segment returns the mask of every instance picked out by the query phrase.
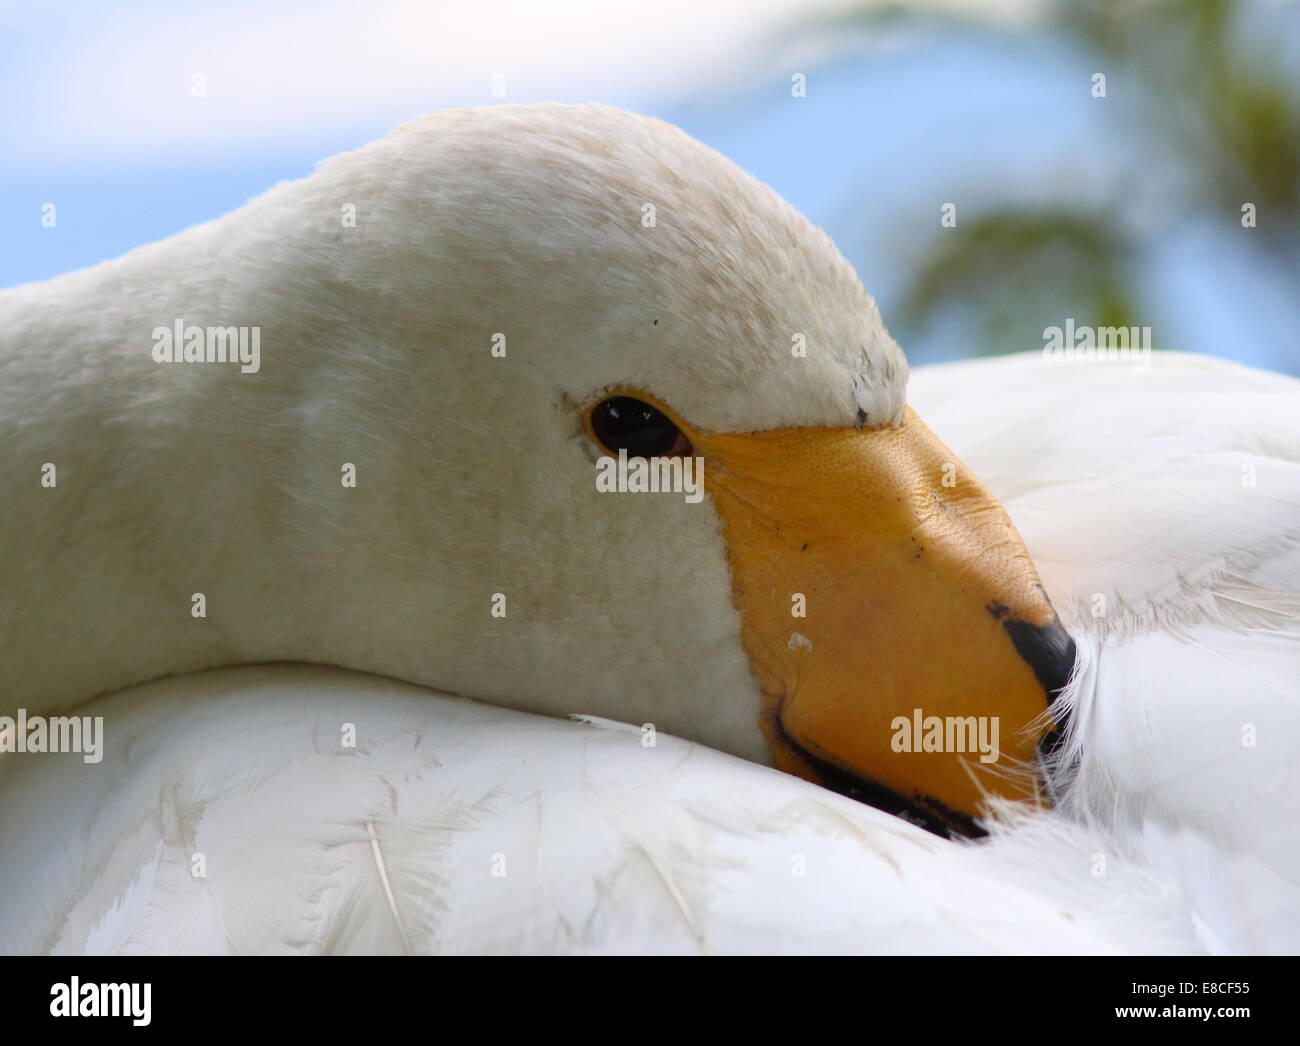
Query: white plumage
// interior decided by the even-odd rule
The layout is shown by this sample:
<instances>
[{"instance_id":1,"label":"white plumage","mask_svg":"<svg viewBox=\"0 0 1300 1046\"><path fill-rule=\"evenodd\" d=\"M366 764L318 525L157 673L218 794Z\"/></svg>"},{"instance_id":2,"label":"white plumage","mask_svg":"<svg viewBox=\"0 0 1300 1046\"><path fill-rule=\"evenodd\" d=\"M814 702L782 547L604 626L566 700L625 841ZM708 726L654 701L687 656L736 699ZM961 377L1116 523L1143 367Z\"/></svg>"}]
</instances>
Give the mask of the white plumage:
<instances>
[{"instance_id":1,"label":"white plumage","mask_svg":"<svg viewBox=\"0 0 1300 1046\"><path fill-rule=\"evenodd\" d=\"M76 755L0 764L5 897L0 937L11 951L134 952L444 952L773 951L915 953L1293 951L1300 940L1296 816L1300 716L1295 691L1297 612L1277 586L1294 583L1292 532L1300 462L1275 454L1295 425L1293 382L1187 357L1159 356L1145 379L1102 367L1056 371L1024 356L916 371L912 395L951 433L975 397L997 397L1000 428L970 426L971 457L1019 518L1076 635L1088 638L1070 745L1082 767L1061 772L1062 798L1056 813L1013 814L982 844L951 843L815 786L661 734L646 748L638 725L564 723L434 694L392 681L327 668L249 667L162 681L78 709L113 723L113 747L102 768L85 767ZM1236 609L1196 600L1183 564L1221 561L1201 576L1206 592L1250 593L1271 619L1245 624ZM1172 435L1156 439L1155 411L1204 413L1193 459ZM1218 544L1206 516L1180 546L1181 501L1197 497L1220 508ZM1108 483L1112 453L1077 435L1095 424L1128 453ZM1091 614L1095 593L1135 620ZM1241 463L1270 478L1260 487L1239 484ZM1135 563L1155 579L1145 593L1132 584ZM356 724L356 748L343 747L344 724ZM1253 724L1259 744L1243 747L1242 725ZM192 877L194 854L204 855L204 878ZM1143 500L1163 483L1167 498Z\"/></svg>"},{"instance_id":2,"label":"white plumage","mask_svg":"<svg viewBox=\"0 0 1300 1046\"><path fill-rule=\"evenodd\" d=\"M1171 890L1113 861L1106 890L1088 876L1096 839L1041 817L1001 844L964 847L792 777L663 735L646 749L639 728L571 723L498 709L340 670L255 666L156 683L96 704L129 754L101 773L71 757L40 761L0 790L6 844L3 885L10 902L0 915L0 938L15 952L273 952L1093 952L1191 949L1196 939ZM341 727L357 724L357 749L342 748ZM203 854L205 878L191 876L195 853Z\"/></svg>"},{"instance_id":3,"label":"white plumage","mask_svg":"<svg viewBox=\"0 0 1300 1046\"><path fill-rule=\"evenodd\" d=\"M905 370L870 303L823 236L680 134L599 108L578 111L578 143L555 136L568 111L548 106L480 118L452 113L438 137L410 128L230 217L102 268L0 296L8 342L7 457L16 469L62 454L75 505L28 492L0 513L7 541L37 567L7 581L7 605L27 612L8 638L7 707L65 708L104 688L210 665L281 659L339 662L586 723L511 711L340 668L257 665L160 680L76 707L107 722L106 758L0 756L0 942L6 950L92 952L1098 952L1295 951L1300 940L1300 392L1295 381L1209 360L1157 353L1147 373L1122 365L1051 365L1036 354L917 370L907 397L1010 510L1081 653L1071 732L1051 774L1055 811L1005 807L989 841L958 844L736 755L765 760L716 529L670 505L615 506L604 524L570 459L584 439L538 390L554 380L563 400L634 373L697 419L725 430L852 423L859 408L897 414ZM302 228L353 195L390 211L430 167L445 175L472 157L476 133L491 136L521 178L528 150L579 172L534 165L543 184L623 176L619 195L521 229L511 203L440 185L433 200L478 216L482 241L420 195L442 233L437 248L379 233L286 268ZM284 308L272 325L297 354L264 348L264 379L247 397L181 366L161 375L132 353L130 317L211 316L218 301L235 310ZM732 283L703 292L677 269L688 221L650 248L612 228L639 196L636 134L658 142L715 195L659 181L664 199L726 229L706 252ZM455 353L436 376L424 370L427 323L445 340L484 338L499 324L493 279L537 296L507 308L543 318L496 385L482 383L486 357ZM525 613L495 633L464 625L503 576L518 582ZM795 376L781 364L793 313L825 351ZM361 458L361 499L324 494L342 459ZM56 438L28 421L35 390L50 385ZM231 237L278 255L238 277ZM212 626L186 619L187 593L201 585L212 594ZM659 320L696 349L667 354L650 333ZM227 440L187 446L227 416L239 406ZM619 688L621 670L637 672L655 707ZM176 583L165 591L139 588L141 563ZM605 309L586 313L582 258ZM416 297L430 267L440 275L434 306ZM40 354L40 345L72 347L64 371ZM584 343L564 323L603 323ZM424 498L430 475L458 497ZM639 721L652 715L661 730L648 748ZM454 413L464 396L481 396L478 415ZM384 287L377 261L405 258ZM111 301L111 317L65 303ZM611 355L621 323L640 333ZM761 213L751 221L731 201L744 197ZM526 430L491 428L504 411ZM95 474L97 498L71 484Z\"/></svg>"}]
</instances>

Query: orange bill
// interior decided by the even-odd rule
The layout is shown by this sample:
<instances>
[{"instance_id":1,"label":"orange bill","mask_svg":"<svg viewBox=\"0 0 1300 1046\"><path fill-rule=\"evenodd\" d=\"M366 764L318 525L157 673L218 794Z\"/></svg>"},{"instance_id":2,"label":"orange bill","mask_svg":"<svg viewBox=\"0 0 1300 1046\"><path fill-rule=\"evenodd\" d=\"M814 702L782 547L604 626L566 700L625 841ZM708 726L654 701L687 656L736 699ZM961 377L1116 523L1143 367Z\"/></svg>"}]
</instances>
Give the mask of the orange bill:
<instances>
[{"instance_id":1,"label":"orange bill","mask_svg":"<svg viewBox=\"0 0 1300 1046\"><path fill-rule=\"evenodd\" d=\"M1026 800L1038 796L1036 758L1040 744L1054 735L1048 704L1067 681L1074 658L1073 643L1059 623L1021 539L1001 505L908 408L900 426L884 428L800 428L725 435L685 429L705 465L705 485L723 522L744 644L763 695L762 724L778 767L913 817L935 829L971 833L989 795Z\"/></svg>"}]
</instances>

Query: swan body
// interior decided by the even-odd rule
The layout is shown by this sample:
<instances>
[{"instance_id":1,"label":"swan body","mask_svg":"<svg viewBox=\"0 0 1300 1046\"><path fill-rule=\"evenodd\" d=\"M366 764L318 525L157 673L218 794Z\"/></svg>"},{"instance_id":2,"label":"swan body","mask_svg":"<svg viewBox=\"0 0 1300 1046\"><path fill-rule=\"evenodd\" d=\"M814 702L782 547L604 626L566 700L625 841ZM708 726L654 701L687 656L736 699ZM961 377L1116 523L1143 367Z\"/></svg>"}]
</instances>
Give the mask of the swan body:
<instances>
[{"instance_id":1,"label":"swan body","mask_svg":"<svg viewBox=\"0 0 1300 1046\"><path fill-rule=\"evenodd\" d=\"M640 728L598 720L579 723L500 709L375 677L320 667L252 666L160 681L84 706L110 723L117 747L101 772L70 755L35 761L18 777L0 770L0 815L7 855L0 882L11 902L0 915L0 939L9 951L88 954L793 953L1087 953L1197 951L1199 942L1176 889L1116 858L1104 885L1089 874L1100 841L1062 821L1031 820L1005 839L979 847L957 844L804 781L662 734L647 748ZM348 723L356 726L355 748L342 743Z\"/></svg>"}]
</instances>

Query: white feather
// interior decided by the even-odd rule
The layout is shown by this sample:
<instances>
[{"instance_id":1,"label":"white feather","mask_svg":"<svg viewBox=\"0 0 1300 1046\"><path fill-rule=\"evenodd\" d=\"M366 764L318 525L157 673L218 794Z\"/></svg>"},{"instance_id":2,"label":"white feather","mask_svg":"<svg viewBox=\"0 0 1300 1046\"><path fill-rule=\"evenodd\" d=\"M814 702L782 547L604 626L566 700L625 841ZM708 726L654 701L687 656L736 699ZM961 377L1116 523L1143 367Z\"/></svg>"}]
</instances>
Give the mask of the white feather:
<instances>
[{"instance_id":1,"label":"white feather","mask_svg":"<svg viewBox=\"0 0 1300 1046\"><path fill-rule=\"evenodd\" d=\"M110 748L98 768L64 756L0 762L0 838L7 856L0 873L0 939L8 951L219 953L790 952L961 953L1191 951L1200 946L1177 889L1112 856L1104 889L1092 877L1093 854L1106 845L1088 832L1053 818L1027 818L979 847L953 843L805 782L659 733L654 748L642 746L640 733L517 713L341 670L287 666L240 668L163 681L94 702L79 711L105 716ZM342 727L357 725L357 747L344 748ZM205 860L205 877L192 876L196 854Z\"/></svg>"}]
</instances>

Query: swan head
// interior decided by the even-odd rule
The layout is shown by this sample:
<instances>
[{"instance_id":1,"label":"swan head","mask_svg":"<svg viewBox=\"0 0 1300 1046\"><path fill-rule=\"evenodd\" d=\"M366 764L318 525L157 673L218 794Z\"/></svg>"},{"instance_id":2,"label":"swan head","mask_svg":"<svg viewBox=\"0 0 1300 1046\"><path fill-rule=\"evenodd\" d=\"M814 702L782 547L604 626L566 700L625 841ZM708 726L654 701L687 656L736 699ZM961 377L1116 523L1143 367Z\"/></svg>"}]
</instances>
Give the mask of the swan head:
<instances>
[{"instance_id":1,"label":"swan head","mask_svg":"<svg viewBox=\"0 0 1300 1046\"><path fill-rule=\"evenodd\" d=\"M601 106L544 105L444 112L417 121L250 205L267 252L302 258L292 279L269 267L256 292L280 317L264 336L262 389L294 385L299 460L284 481L299 517L284 553L317 578L316 600L353 612L321 613L310 640L329 660L524 709L604 716L673 732L953 828L969 827L987 796L1033 796L1035 751L1051 729L1049 702L1069 674L1072 652L1014 526L989 492L906 405L907 364L857 277L826 235L737 166L668 124ZM691 464L676 492L637 491L633 472L648 459ZM357 489L323 501L306 478L355 461ZM308 356L276 359L281 343ZM654 757L649 744L630 749L629 758ZM350 204L355 223L336 221Z\"/></svg>"}]
</instances>

